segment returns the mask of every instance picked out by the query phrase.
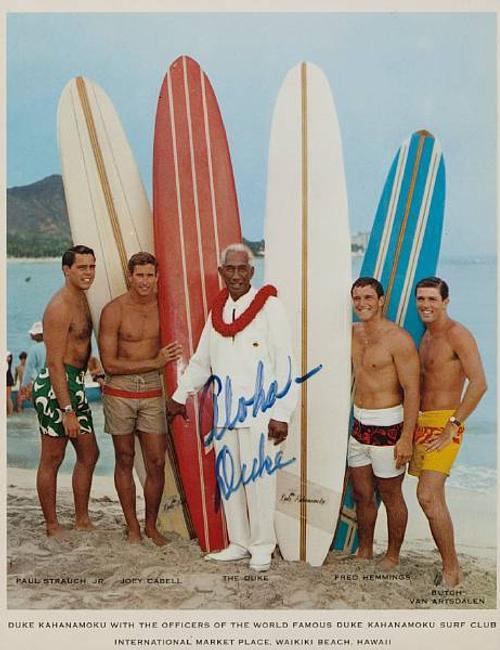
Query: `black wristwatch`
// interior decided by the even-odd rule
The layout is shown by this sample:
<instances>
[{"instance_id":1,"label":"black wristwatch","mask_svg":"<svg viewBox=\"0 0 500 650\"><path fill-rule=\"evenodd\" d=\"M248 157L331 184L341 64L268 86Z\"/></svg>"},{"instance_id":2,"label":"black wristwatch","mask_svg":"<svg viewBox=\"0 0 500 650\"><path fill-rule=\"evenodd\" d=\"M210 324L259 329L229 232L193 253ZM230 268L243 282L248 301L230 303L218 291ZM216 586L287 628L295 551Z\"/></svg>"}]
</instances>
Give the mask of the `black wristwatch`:
<instances>
[{"instance_id":1,"label":"black wristwatch","mask_svg":"<svg viewBox=\"0 0 500 650\"><path fill-rule=\"evenodd\" d=\"M74 411L74 410L71 404L69 404L62 408L62 410L64 414L73 413Z\"/></svg>"},{"instance_id":2,"label":"black wristwatch","mask_svg":"<svg viewBox=\"0 0 500 650\"><path fill-rule=\"evenodd\" d=\"M449 422L454 425L458 428L462 427L462 422L459 421L455 416L452 416L449 418Z\"/></svg>"}]
</instances>

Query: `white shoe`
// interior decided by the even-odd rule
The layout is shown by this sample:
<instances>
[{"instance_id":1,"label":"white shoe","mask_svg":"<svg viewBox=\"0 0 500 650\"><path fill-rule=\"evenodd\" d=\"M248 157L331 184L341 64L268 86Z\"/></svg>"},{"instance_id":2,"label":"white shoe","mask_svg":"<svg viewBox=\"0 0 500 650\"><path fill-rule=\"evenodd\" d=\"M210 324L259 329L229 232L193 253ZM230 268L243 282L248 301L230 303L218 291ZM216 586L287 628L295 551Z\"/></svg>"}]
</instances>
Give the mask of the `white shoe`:
<instances>
[{"instance_id":1,"label":"white shoe","mask_svg":"<svg viewBox=\"0 0 500 650\"><path fill-rule=\"evenodd\" d=\"M249 568L257 572L264 572L269 570L271 566L271 559L257 558L252 558L249 564Z\"/></svg>"},{"instance_id":2,"label":"white shoe","mask_svg":"<svg viewBox=\"0 0 500 650\"><path fill-rule=\"evenodd\" d=\"M234 544L230 544L227 548L221 551L207 554L205 557L206 560L211 560L225 562L236 561L244 559L249 557L249 552L241 546Z\"/></svg>"}]
</instances>

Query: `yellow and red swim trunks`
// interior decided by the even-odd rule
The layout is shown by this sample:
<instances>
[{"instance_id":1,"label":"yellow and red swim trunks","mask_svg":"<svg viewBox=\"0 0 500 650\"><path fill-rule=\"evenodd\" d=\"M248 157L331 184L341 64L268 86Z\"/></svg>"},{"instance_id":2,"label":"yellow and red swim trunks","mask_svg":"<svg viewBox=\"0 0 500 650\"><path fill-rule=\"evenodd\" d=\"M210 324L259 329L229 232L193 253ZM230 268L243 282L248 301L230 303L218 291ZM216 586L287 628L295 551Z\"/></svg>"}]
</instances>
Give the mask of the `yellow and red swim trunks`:
<instances>
[{"instance_id":1,"label":"yellow and red swim trunks","mask_svg":"<svg viewBox=\"0 0 500 650\"><path fill-rule=\"evenodd\" d=\"M427 470L439 472L449 476L451 468L460 449L464 429L462 425L448 445L439 451L428 451L425 446L441 435L449 419L454 414L455 410L434 410L419 413L413 441L413 452L409 467L408 473L418 477L423 470Z\"/></svg>"}]
</instances>

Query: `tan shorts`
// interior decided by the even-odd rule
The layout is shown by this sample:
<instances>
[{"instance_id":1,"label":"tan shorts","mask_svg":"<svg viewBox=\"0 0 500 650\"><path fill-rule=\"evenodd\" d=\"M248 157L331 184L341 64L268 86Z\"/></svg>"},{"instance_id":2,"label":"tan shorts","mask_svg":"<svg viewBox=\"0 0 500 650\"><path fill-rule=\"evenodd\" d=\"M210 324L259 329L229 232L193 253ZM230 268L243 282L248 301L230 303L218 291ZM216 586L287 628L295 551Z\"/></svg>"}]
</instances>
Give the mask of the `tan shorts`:
<instances>
[{"instance_id":1,"label":"tan shorts","mask_svg":"<svg viewBox=\"0 0 500 650\"><path fill-rule=\"evenodd\" d=\"M165 434L167 430L165 407L165 401L163 396L161 378L159 372L149 372L144 374L107 376L103 392L104 431L113 435L128 435L137 431L148 433Z\"/></svg>"}]
</instances>

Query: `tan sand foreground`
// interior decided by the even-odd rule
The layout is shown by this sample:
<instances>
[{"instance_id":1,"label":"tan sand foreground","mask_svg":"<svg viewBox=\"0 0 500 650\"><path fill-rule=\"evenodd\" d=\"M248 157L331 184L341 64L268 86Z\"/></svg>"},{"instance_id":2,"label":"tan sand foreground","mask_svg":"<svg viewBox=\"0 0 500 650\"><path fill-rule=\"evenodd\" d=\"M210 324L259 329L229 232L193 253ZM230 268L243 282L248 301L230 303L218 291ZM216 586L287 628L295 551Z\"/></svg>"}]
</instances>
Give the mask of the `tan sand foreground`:
<instances>
[{"instance_id":1,"label":"tan sand foreground","mask_svg":"<svg viewBox=\"0 0 500 650\"><path fill-rule=\"evenodd\" d=\"M97 530L87 533L71 530L63 543L46 538L36 492L34 471L9 468L7 482L8 507L7 600L9 609L260 609L488 609L496 608L496 533L495 496L449 489L450 508L456 525L456 539L464 574L464 582L452 591L434 585L441 565L425 521L414 499L415 481L407 477L405 491L410 511L410 522L399 568L389 573L378 571L376 561L361 561L331 553L323 567L314 568L302 563L289 563L276 556L267 574L256 574L243 562L220 565L204 560L196 541L184 541L174 534L169 534L169 544L160 549L147 540L141 545L129 545L124 538L124 522L111 477L95 477L90 511ZM58 501L61 523L71 529L73 506L69 475L60 475ZM382 508L377 528L377 552L383 552L385 517Z\"/></svg>"}]
</instances>

